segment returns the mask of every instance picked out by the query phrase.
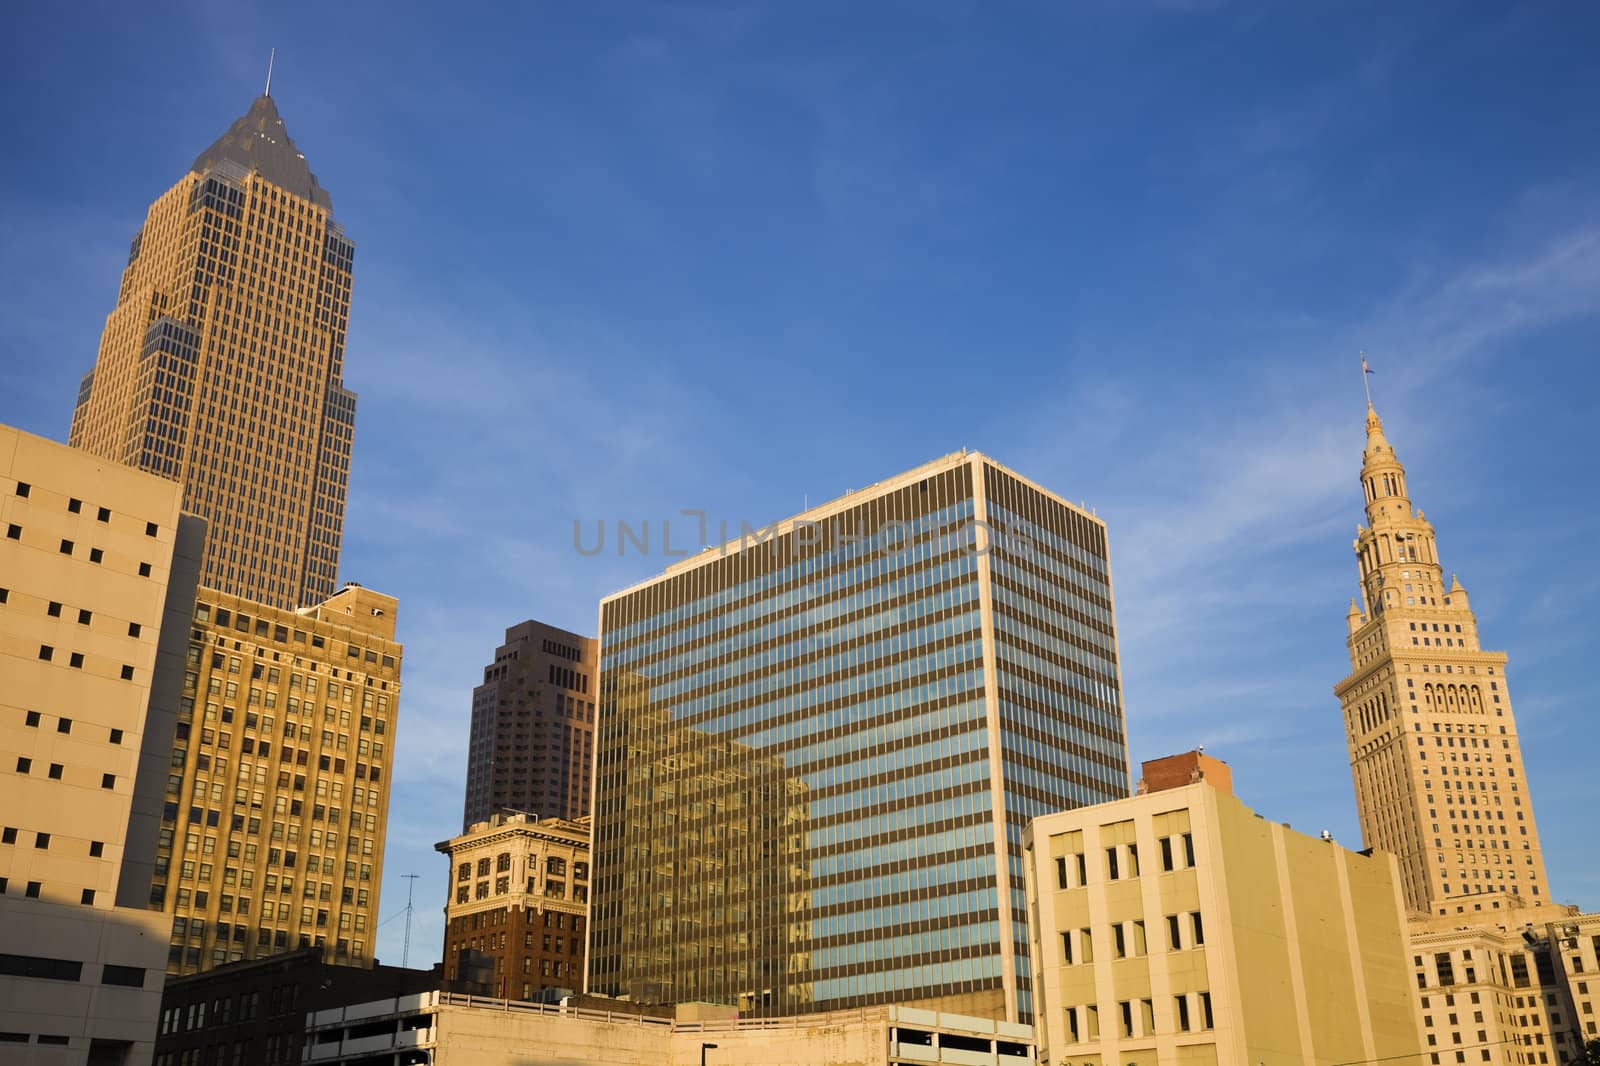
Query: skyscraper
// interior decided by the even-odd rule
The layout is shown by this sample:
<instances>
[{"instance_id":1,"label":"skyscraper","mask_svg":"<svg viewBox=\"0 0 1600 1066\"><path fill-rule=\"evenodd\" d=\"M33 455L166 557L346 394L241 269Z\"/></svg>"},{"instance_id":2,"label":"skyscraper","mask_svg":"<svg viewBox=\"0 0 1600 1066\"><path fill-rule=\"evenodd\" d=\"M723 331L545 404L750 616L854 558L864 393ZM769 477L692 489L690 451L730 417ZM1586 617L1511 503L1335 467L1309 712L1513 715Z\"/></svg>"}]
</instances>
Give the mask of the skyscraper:
<instances>
[{"instance_id":1,"label":"skyscraper","mask_svg":"<svg viewBox=\"0 0 1600 1066\"><path fill-rule=\"evenodd\" d=\"M710 1001L772 1015L890 1002L940 1002L945 1009L1025 1019L1032 1014L1021 848L1023 828L1037 814L1127 796L1129 782L1105 523L983 456L962 451L674 564L659 576L602 600L589 990L655 1002Z\"/></svg>"},{"instance_id":2,"label":"skyscraper","mask_svg":"<svg viewBox=\"0 0 1600 1066\"><path fill-rule=\"evenodd\" d=\"M598 641L529 619L506 630L504 640L473 693L463 832L497 813L513 811L554 818L577 819L589 812Z\"/></svg>"},{"instance_id":3,"label":"skyscraper","mask_svg":"<svg viewBox=\"0 0 1600 1066\"><path fill-rule=\"evenodd\" d=\"M354 247L330 212L332 202L287 134L272 98L263 95L149 208L144 225L133 237L115 308L108 316L95 367L82 378L69 443L103 457L180 481L185 510L207 519L208 527L201 581L207 587L291 610L333 595L342 534L356 397L342 386L342 374Z\"/></svg>"},{"instance_id":4,"label":"skyscraper","mask_svg":"<svg viewBox=\"0 0 1600 1066\"><path fill-rule=\"evenodd\" d=\"M1367 520L1354 541L1361 590L1347 614L1352 672L1334 688L1341 702L1364 842L1398 855L1407 905L1424 914L1446 914L1464 897L1474 897L1479 911L1493 894L1495 906L1549 901L1549 890L1507 684L1505 652L1483 651L1466 591L1454 576L1445 583L1432 526L1409 499L1405 471L1384 435L1381 421L1369 404L1361 476Z\"/></svg>"}]
</instances>

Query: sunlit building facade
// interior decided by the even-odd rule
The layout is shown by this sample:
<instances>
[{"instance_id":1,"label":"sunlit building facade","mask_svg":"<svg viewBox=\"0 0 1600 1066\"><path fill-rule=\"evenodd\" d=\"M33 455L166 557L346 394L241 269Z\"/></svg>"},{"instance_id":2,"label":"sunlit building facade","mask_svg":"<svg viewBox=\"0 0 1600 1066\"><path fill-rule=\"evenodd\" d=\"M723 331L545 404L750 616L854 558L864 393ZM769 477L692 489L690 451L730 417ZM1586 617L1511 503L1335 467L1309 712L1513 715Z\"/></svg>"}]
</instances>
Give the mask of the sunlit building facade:
<instances>
[{"instance_id":1,"label":"sunlit building facade","mask_svg":"<svg viewBox=\"0 0 1600 1066\"><path fill-rule=\"evenodd\" d=\"M318 605L288 612L201 587L188 633L186 672L168 773L150 906L173 917L166 972L180 975L305 947L319 947L331 963L372 965L397 719L402 649L395 639L397 600L351 583Z\"/></svg>"},{"instance_id":2,"label":"sunlit building facade","mask_svg":"<svg viewBox=\"0 0 1600 1066\"><path fill-rule=\"evenodd\" d=\"M690 558L602 602L589 990L652 1002L715 1001L755 1014L790 1014L880 1003L941 1002L948 1009L1025 1021L1032 1015L1021 853L1022 830L1038 814L1127 796L1129 783L1105 523L980 454L956 453Z\"/></svg>"},{"instance_id":3,"label":"sunlit building facade","mask_svg":"<svg viewBox=\"0 0 1600 1066\"><path fill-rule=\"evenodd\" d=\"M184 510L207 519L202 585L285 609L316 603L335 593L357 396L341 382L355 247L332 216L331 201L288 136L272 98L263 95L152 206L131 244L115 307L107 318L95 367L81 379L69 442L97 455L181 482Z\"/></svg>"}]
</instances>

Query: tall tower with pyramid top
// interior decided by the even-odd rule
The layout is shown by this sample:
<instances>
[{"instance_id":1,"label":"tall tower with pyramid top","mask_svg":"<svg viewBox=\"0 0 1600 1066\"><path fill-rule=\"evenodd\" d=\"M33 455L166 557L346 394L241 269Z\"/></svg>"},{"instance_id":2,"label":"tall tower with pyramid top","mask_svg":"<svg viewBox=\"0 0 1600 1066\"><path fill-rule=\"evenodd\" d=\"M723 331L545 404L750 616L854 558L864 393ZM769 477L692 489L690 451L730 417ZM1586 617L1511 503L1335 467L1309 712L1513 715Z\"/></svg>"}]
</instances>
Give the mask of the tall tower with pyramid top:
<instances>
[{"instance_id":1,"label":"tall tower with pyramid top","mask_svg":"<svg viewBox=\"0 0 1600 1066\"><path fill-rule=\"evenodd\" d=\"M1347 615L1351 673L1334 687L1342 709L1364 843L1397 854L1407 903L1421 914L1444 914L1466 897L1480 909L1547 902L1549 890L1507 684L1505 652L1484 651L1465 588L1441 568L1434 528L1411 502L1405 470L1384 434L1381 420L1369 403L1361 478L1366 515L1353 544L1360 586Z\"/></svg>"},{"instance_id":2,"label":"tall tower with pyramid top","mask_svg":"<svg viewBox=\"0 0 1600 1066\"><path fill-rule=\"evenodd\" d=\"M288 135L272 97L263 94L149 209L143 227L133 236L115 307L106 320L96 364L81 380L69 443L105 458L181 482L184 509L208 521L201 585L283 609L312 605L334 594L344 519L356 400L342 380L354 247L332 215L331 200Z\"/></svg>"}]
</instances>

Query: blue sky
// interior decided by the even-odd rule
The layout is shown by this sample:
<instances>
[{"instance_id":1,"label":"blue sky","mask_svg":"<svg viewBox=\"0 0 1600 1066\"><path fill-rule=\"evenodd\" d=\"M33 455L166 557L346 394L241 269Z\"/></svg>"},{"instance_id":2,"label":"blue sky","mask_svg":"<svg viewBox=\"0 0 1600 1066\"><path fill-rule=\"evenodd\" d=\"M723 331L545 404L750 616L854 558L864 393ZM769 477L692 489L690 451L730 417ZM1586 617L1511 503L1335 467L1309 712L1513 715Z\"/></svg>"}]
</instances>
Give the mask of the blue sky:
<instances>
[{"instance_id":1,"label":"blue sky","mask_svg":"<svg viewBox=\"0 0 1600 1066\"><path fill-rule=\"evenodd\" d=\"M359 250L345 382L361 394L342 576L398 595L407 653L382 917L404 908L404 873L419 873L412 965L438 958L446 869L431 847L459 828L470 692L506 626L530 616L593 633L599 596L656 572L663 559L575 553L573 521L669 518L685 507L757 525L964 446L984 451L1099 513L1109 523L1131 747L1136 761L1201 744L1233 765L1237 791L1265 815L1360 846L1334 682L1344 675L1363 412L1356 351L1369 352L1376 402L1451 569L1470 591L1486 646L1503 650L1555 895L1600 908L1600 864L1591 819L1597 718L1589 661L1600 611L1596 329L1600 319L1600 141L1594 134L1600 13L1590 5L1083 3L456 5L21 5L1 48L0 420L61 440L143 211L260 92L268 47L279 49L273 96ZM403 922L387 922L378 954L398 963Z\"/></svg>"}]
</instances>

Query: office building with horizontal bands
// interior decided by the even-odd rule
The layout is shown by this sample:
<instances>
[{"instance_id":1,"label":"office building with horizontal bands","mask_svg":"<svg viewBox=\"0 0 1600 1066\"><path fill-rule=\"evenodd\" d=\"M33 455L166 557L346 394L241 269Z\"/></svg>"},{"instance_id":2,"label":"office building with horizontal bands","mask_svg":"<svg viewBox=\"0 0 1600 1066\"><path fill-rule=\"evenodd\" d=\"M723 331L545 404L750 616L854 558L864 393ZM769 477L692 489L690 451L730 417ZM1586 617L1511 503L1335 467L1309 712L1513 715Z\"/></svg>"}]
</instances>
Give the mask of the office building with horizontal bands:
<instances>
[{"instance_id":1,"label":"office building with horizontal bands","mask_svg":"<svg viewBox=\"0 0 1600 1066\"><path fill-rule=\"evenodd\" d=\"M1466 914L1519 901L1534 905L1551 899L1510 697L1505 653L1482 650L1477 620L1459 580L1444 581L1433 526L1409 499L1406 473L1369 405L1361 476L1368 526L1359 526L1353 546L1360 578L1360 600L1352 600L1346 620L1351 671L1334 689L1341 703L1363 840L1398 855L1408 906L1423 914Z\"/></svg>"},{"instance_id":2,"label":"office building with horizontal bands","mask_svg":"<svg viewBox=\"0 0 1600 1066\"><path fill-rule=\"evenodd\" d=\"M965 1013L1025 1021L1032 1013L1022 874L1021 832L1037 814L1126 796L1129 782L1105 526L1099 519L980 454L963 452L945 457L683 561L601 603L600 715L597 724L589 991L657 1003L707 1001L761 1016L931 1000Z\"/></svg>"},{"instance_id":3,"label":"office building with horizontal bands","mask_svg":"<svg viewBox=\"0 0 1600 1066\"><path fill-rule=\"evenodd\" d=\"M185 510L208 520L201 584L286 609L314 603L333 595L343 527L356 398L342 383L354 248L331 213L331 200L286 132L273 99L262 95L151 207L133 239L114 308L107 318L95 366L81 379L69 442L97 455L179 481Z\"/></svg>"},{"instance_id":4,"label":"office building with horizontal bands","mask_svg":"<svg viewBox=\"0 0 1600 1066\"><path fill-rule=\"evenodd\" d=\"M1419 995L1428 1066L1489 1063L1540 1066L1584 1062L1584 1045L1600 1036L1600 914L1582 914L1577 908L1546 904L1536 908L1503 899L1485 912L1414 917L1408 925L1409 949Z\"/></svg>"},{"instance_id":5,"label":"office building with horizontal bands","mask_svg":"<svg viewBox=\"0 0 1600 1066\"><path fill-rule=\"evenodd\" d=\"M394 641L397 602L389 596L349 583L316 606L284 611L202 586L187 631L185 672L165 789L150 906L173 916L167 972L180 975L302 947L320 947L332 962L371 965L398 711L402 647Z\"/></svg>"},{"instance_id":6,"label":"office building with horizontal bands","mask_svg":"<svg viewBox=\"0 0 1600 1066\"><path fill-rule=\"evenodd\" d=\"M532 819L525 815L496 815L463 834L435 845L450 861L443 960L447 986L456 991L528 1001L562 989L568 994L582 989L590 880L590 820Z\"/></svg>"},{"instance_id":7,"label":"office building with horizontal bands","mask_svg":"<svg viewBox=\"0 0 1600 1066\"><path fill-rule=\"evenodd\" d=\"M0 425L0 722L0 1062L60 1066L150 1063L163 973L167 921L146 909L156 855L162 789L173 740L187 626L199 570L203 522L180 513L180 488L163 479Z\"/></svg>"},{"instance_id":8,"label":"office building with horizontal bands","mask_svg":"<svg viewBox=\"0 0 1600 1066\"><path fill-rule=\"evenodd\" d=\"M505 639L473 692L463 830L500 812L525 812L537 817L575 819L588 814L591 791L598 641L529 619L506 630Z\"/></svg>"},{"instance_id":9,"label":"office building with horizontal bands","mask_svg":"<svg viewBox=\"0 0 1600 1066\"><path fill-rule=\"evenodd\" d=\"M1385 853L1359 854L1261 818L1227 791L1229 776L1218 761L1193 753L1145 764L1145 784L1135 798L1040 817L1028 829L1026 845L1030 923L1036 980L1039 1059L1057 1066L1258 1066L1324 1066L1362 1062L1420 1062L1422 1044L1405 953L1403 909L1395 859ZM1175 767L1192 769L1194 783L1160 788Z\"/></svg>"}]
</instances>

